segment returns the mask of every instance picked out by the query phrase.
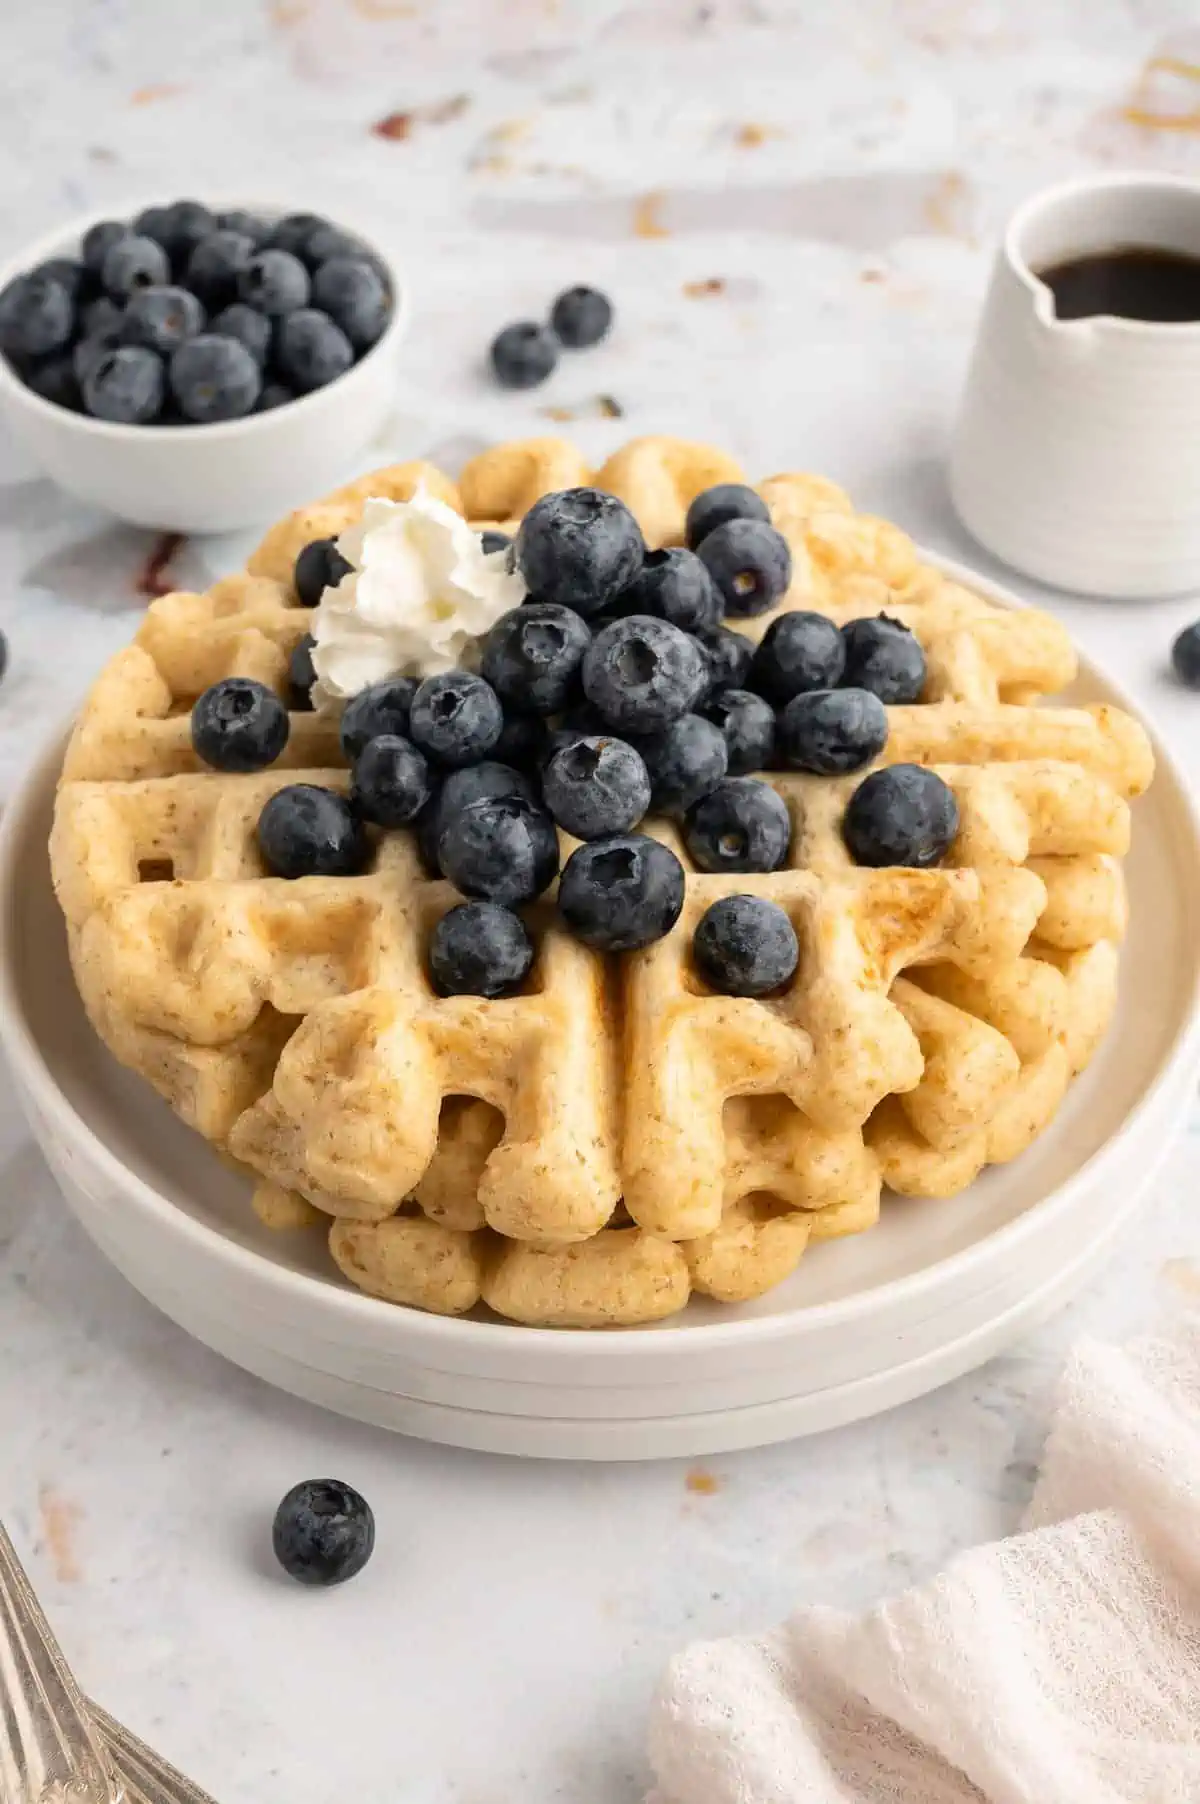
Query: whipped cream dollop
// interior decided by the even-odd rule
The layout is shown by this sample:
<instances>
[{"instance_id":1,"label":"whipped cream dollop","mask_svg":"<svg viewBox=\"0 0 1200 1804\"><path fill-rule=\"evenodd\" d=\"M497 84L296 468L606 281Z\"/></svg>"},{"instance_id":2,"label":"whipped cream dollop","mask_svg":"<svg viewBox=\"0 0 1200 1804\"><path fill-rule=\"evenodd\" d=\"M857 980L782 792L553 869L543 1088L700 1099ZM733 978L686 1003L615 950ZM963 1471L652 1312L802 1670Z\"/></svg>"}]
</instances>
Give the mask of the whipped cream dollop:
<instances>
[{"instance_id":1,"label":"whipped cream dollop","mask_svg":"<svg viewBox=\"0 0 1200 1804\"><path fill-rule=\"evenodd\" d=\"M313 701L318 708L335 707L371 684L392 675L425 676L477 662L477 642L502 614L521 602L526 592L522 578L506 568L507 552L484 553L480 534L449 506L420 487L408 502L368 498L359 521L337 539L337 549L353 568L336 586L326 589L312 617L314 684Z\"/></svg>"}]
</instances>

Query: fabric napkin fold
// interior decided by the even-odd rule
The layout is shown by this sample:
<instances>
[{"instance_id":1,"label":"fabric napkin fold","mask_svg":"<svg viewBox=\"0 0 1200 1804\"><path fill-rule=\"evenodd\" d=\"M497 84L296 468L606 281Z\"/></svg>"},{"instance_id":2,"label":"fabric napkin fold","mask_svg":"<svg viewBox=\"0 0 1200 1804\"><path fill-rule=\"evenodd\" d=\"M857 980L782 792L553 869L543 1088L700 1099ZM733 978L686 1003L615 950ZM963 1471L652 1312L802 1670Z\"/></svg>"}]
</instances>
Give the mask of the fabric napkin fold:
<instances>
[{"instance_id":1,"label":"fabric napkin fold","mask_svg":"<svg viewBox=\"0 0 1200 1804\"><path fill-rule=\"evenodd\" d=\"M673 1660L655 1702L649 1749L657 1784L647 1804L1133 1804L1200 1804L1200 1323L1191 1320L1168 1338L1139 1341L1123 1349L1081 1342L1065 1371L1038 1484L1021 1534L961 1555L938 1577L858 1617L824 1607L805 1608L767 1635L693 1645Z\"/></svg>"}]
</instances>

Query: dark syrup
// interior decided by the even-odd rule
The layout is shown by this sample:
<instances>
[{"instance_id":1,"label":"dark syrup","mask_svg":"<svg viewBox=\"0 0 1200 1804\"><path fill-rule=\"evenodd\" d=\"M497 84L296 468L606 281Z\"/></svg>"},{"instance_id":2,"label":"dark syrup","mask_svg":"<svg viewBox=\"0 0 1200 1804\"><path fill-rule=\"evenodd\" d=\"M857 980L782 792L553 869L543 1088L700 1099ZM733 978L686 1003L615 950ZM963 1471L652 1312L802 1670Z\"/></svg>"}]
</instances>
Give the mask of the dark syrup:
<instances>
[{"instance_id":1,"label":"dark syrup","mask_svg":"<svg viewBox=\"0 0 1200 1804\"><path fill-rule=\"evenodd\" d=\"M1149 322L1180 323L1200 320L1200 257L1159 247L1131 244L1063 261L1035 272L1053 293L1057 318L1065 321L1104 314Z\"/></svg>"}]
</instances>

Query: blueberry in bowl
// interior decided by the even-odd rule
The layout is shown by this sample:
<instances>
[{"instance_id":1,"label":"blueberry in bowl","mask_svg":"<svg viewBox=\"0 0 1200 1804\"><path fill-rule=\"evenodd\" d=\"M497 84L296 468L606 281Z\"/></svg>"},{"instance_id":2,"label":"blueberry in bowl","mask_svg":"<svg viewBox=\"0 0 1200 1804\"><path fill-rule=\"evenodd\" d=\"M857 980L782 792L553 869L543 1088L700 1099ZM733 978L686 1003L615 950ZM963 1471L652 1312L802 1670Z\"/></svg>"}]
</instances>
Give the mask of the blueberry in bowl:
<instances>
[{"instance_id":1,"label":"blueberry in bowl","mask_svg":"<svg viewBox=\"0 0 1200 1804\"><path fill-rule=\"evenodd\" d=\"M252 524L332 486L378 431L390 410L408 293L392 260L355 222L237 196L230 202L154 199L147 206L67 224L0 267L0 411L46 472L77 498L137 525L186 532L224 531Z\"/></svg>"}]
</instances>

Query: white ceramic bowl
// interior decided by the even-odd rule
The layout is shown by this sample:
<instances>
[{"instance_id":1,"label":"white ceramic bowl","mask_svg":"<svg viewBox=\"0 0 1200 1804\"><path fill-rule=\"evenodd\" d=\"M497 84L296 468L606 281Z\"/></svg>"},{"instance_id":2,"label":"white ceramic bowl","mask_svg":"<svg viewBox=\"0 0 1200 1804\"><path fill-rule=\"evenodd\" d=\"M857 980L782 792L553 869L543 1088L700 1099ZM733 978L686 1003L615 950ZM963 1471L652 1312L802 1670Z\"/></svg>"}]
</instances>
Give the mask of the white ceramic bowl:
<instances>
[{"instance_id":1,"label":"white ceramic bowl","mask_svg":"<svg viewBox=\"0 0 1200 1804\"><path fill-rule=\"evenodd\" d=\"M351 1290L332 1267L319 1234L273 1235L251 1213L246 1187L132 1075L118 1068L87 1025L69 970L60 915L50 894L46 842L60 747L53 748L27 778L0 825L0 1034L32 1129L81 1222L133 1285L197 1338L269 1381L336 1410L412 1434L488 1450L566 1457L628 1458L709 1453L826 1428L919 1394L985 1360L1058 1305L1093 1272L1132 1215L1184 1117L1200 1059L1200 831L1182 780L1160 747L1157 781L1136 807L1134 847L1128 862L1132 925L1123 960L1120 1003L1110 1034L1053 1125L1027 1153L948 1202L888 1199L879 1226L863 1236L814 1248L788 1283L736 1310L696 1301L667 1324L610 1334L535 1331L489 1320L441 1318L390 1306ZM1076 698L1132 704L1094 670L1083 671ZM1002 602L1014 598L969 572L952 573Z\"/></svg>"},{"instance_id":2,"label":"white ceramic bowl","mask_svg":"<svg viewBox=\"0 0 1200 1804\"><path fill-rule=\"evenodd\" d=\"M0 357L0 408L13 432L48 475L79 500L141 527L190 533L223 532L262 523L336 486L380 429L392 407L400 348L410 315L409 286L378 235L339 209L334 222L366 240L387 265L395 301L391 322L377 344L340 379L285 406L239 420L192 426L129 426L99 421L46 402L23 384L4 359ZM0 266L0 286L52 256L77 254L81 238L91 225L104 218L133 218L148 202L143 199L82 216L27 246ZM224 195L209 202L216 211L240 206L272 218L312 204L307 199L292 207Z\"/></svg>"}]
</instances>

